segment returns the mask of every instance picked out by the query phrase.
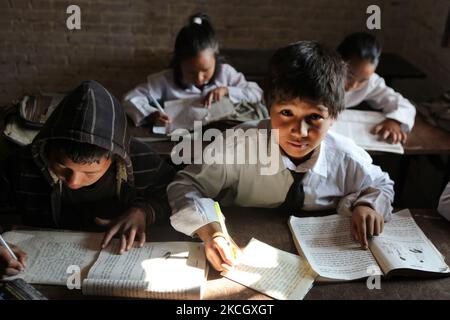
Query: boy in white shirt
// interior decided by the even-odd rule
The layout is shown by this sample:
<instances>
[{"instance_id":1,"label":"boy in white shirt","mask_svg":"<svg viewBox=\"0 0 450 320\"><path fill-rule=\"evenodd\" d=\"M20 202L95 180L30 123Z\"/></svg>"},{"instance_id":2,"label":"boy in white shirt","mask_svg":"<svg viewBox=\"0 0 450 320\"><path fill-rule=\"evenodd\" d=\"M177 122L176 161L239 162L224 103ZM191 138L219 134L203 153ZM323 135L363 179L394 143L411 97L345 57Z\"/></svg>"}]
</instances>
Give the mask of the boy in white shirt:
<instances>
[{"instance_id":1,"label":"boy in white shirt","mask_svg":"<svg viewBox=\"0 0 450 320\"><path fill-rule=\"evenodd\" d=\"M239 154L239 150L245 150L245 161L191 165L179 172L174 181L168 187L168 196L172 210L171 223L176 230L191 236L198 235L205 243L206 256L216 270L223 270L233 264L233 241L222 232L214 206L214 199L225 205L236 205L246 207L280 208L280 214L296 215L301 211L337 209L339 213L352 215L352 234L364 249L368 247L368 237L382 233L384 221L390 218L394 194L392 180L377 166L373 165L370 156L361 148L345 137L327 131L344 108L345 64L335 52L327 49L315 42L302 41L278 50L271 59L270 64L266 100L270 109L271 120L262 120L257 129L243 131L223 140L217 139L204 150L206 154L215 154L217 160L224 156ZM271 172L262 173L268 163L261 158L261 154L270 154ZM271 128L270 139L263 134L262 127ZM273 137L278 137L278 143L272 144ZM259 157L255 164L249 160Z\"/></svg>"},{"instance_id":2,"label":"boy in white shirt","mask_svg":"<svg viewBox=\"0 0 450 320\"><path fill-rule=\"evenodd\" d=\"M381 110L386 115L386 120L377 125L372 129L372 133L379 135L381 139L385 140L391 143L405 143L409 132L411 131L413 126L416 112L415 107L406 99L402 95L386 85L384 79L374 72L378 64L381 52L381 47L374 36L367 33L353 33L346 37L338 47L337 50L348 65L347 78L345 89L345 107L350 108L358 105L365 100L375 109Z\"/></svg>"}]
</instances>

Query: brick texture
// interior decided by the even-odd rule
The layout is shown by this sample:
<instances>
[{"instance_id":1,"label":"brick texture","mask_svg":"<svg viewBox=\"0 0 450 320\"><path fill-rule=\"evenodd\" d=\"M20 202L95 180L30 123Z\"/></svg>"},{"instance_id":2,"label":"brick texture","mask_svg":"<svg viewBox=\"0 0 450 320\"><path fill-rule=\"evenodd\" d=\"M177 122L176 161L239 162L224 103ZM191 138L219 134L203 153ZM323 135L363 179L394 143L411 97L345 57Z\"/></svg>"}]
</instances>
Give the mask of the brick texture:
<instances>
[{"instance_id":1,"label":"brick texture","mask_svg":"<svg viewBox=\"0 0 450 320\"><path fill-rule=\"evenodd\" d=\"M74 1L52 0L0 0L0 106L24 94L41 91L67 91L86 79L94 79L103 84L119 97L126 91L138 83L144 81L147 74L163 69L167 66L176 34L186 21L188 15L198 11L207 12L211 17L223 48L274 48L303 39L316 39L335 47L347 33L366 30L366 7L371 4L378 4L382 10L382 29L375 32L382 42L385 50L398 52L428 73L430 79L443 89L450 89L450 49L441 49L440 44L449 4L447 0L342 0L336 1L314 0L203 0L199 1L159 0L82 0ZM66 27L66 9L72 3L81 7L81 30L70 31Z\"/></svg>"}]
</instances>

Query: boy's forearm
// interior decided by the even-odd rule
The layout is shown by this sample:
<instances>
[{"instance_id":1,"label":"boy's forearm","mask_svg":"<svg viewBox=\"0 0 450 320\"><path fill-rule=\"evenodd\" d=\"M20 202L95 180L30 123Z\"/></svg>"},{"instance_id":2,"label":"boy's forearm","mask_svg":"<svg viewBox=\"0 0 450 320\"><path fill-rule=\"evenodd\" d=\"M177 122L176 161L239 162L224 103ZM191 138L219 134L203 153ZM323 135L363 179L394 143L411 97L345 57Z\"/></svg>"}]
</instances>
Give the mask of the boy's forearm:
<instances>
[{"instance_id":1,"label":"boy's forearm","mask_svg":"<svg viewBox=\"0 0 450 320\"><path fill-rule=\"evenodd\" d=\"M361 193L357 199L354 202L352 206L352 211L358 206L366 206L371 208L384 217L385 221L391 220L390 219L392 212L391 199L381 190L376 189L372 187L369 187Z\"/></svg>"},{"instance_id":2,"label":"boy's forearm","mask_svg":"<svg viewBox=\"0 0 450 320\"><path fill-rule=\"evenodd\" d=\"M204 243L208 242L213 238L216 233L220 233L223 231L222 230L219 223L217 222L212 222L210 223L205 225L195 231L195 232Z\"/></svg>"},{"instance_id":3,"label":"boy's forearm","mask_svg":"<svg viewBox=\"0 0 450 320\"><path fill-rule=\"evenodd\" d=\"M152 205L150 203L143 201L135 201L137 202L133 202L128 206L127 210L136 209L137 209L144 213L146 221L146 225L148 226L154 224L156 220L156 212Z\"/></svg>"},{"instance_id":4,"label":"boy's forearm","mask_svg":"<svg viewBox=\"0 0 450 320\"><path fill-rule=\"evenodd\" d=\"M225 166L215 165L205 166L191 165L178 173L174 181L168 186L167 191L170 205L172 209L171 224L176 230L191 236L200 228L205 225L218 220L214 205L214 199L220 192L226 188L228 175L227 176Z\"/></svg>"},{"instance_id":5,"label":"boy's forearm","mask_svg":"<svg viewBox=\"0 0 450 320\"><path fill-rule=\"evenodd\" d=\"M167 199L149 199L147 204L151 208L152 208L153 213L153 217L152 224L158 224L166 222L169 222L169 219L171 214L171 210L169 205Z\"/></svg>"}]
</instances>

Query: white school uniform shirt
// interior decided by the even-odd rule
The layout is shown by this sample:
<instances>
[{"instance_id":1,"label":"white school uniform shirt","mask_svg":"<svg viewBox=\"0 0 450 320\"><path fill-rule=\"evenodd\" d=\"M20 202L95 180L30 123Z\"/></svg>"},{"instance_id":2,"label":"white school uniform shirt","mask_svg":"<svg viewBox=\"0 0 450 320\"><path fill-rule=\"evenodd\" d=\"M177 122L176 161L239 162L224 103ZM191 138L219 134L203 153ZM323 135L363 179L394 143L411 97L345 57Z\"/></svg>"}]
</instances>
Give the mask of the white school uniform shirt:
<instances>
[{"instance_id":1,"label":"white school uniform shirt","mask_svg":"<svg viewBox=\"0 0 450 320\"><path fill-rule=\"evenodd\" d=\"M219 64L217 68L215 76L212 81L200 89L194 85L191 85L186 88L179 87L175 82L173 69L167 69L155 74L149 75L146 83L141 84L124 95L123 105L126 112L137 126L141 125L145 117L158 110L158 109L152 106L152 101L151 96L155 99L161 101L166 101L204 96L213 89L220 87L227 87L230 101L235 104L241 102L256 103L262 100L263 92L257 83L247 81L242 73L238 72L231 66L227 64Z\"/></svg>"},{"instance_id":2,"label":"white school uniform shirt","mask_svg":"<svg viewBox=\"0 0 450 320\"><path fill-rule=\"evenodd\" d=\"M437 209L440 214L448 220L450 221L450 182L449 182L443 192L440 198L439 204Z\"/></svg>"},{"instance_id":3,"label":"white school uniform shirt","mask_svg":"<svg viewBox=\"0 0 450 320\"><path fill-rule=\"evenodd\" d=\"M283 204L293 181L291 170L306 172L302 181L305 195L303 210L310 211L336 209L339 214L350 215L355 205L362 204L370 206L384 217L385 221L389 221L392 211L391 203L394 197L393 182L385 172L372 163L371 157L351 140L336 133L329 132L309 160L296 167L288 157L280 153L277 159L279 163L278 170L272 175L260 175L262 163L252 164L213 164L191 165L180 171L167 189L169 201L172 209L171 224L177 230L193 237L196 230L207 224L218 220L214 205L214 198L219 198L222 205L231 206L275 208ZM258 135L253 132L240 135L237 139L225 140L227 152L242 143L252 146L258 145ZM213 148L217 140L204 149ZM267 126L270 121L262 120Z\"/></svg>"},{"instance_id":4,"label":"white school uniform shirt","mask_svg":"<svg viewBox=\"0 0 450 320\"><path fill-rule=\"evenodd\" d=\"M345 104L346 108L354 107L360 104L361 102L366 101L375 109L380 110L385 114L386 118L400 121L402 130L406 132L410 132L414 124L416 110L409 100L403 97L402 95L386 85L385 80L377 74L375 72L362 87L345 93Z\"/></svg>"}]
</instances>

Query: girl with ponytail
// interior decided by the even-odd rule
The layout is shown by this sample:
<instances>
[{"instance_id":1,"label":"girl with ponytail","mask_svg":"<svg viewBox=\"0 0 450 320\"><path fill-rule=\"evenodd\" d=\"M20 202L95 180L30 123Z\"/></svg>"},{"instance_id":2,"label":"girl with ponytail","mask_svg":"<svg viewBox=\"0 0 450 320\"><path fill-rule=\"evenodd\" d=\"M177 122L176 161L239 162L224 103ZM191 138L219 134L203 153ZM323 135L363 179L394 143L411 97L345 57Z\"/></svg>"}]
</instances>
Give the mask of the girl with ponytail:
<instances>
[{"instance_id":1,"label":"girl with ponytail","mask_svg":"<svg viewBox=\"0 0 450 320\"><path fill-rule=\"evenodd\" d=\"M219 53L219 44L209 18L206 14L198 13L190 17L188 23L179 32L176 38L173 55L169 68L158 73L148 76L146 83L140 85L127 93L124 98L124 109L137 126L145 124L158 125L164 125L170 121L169 117L156 107L156 99L162 104L166 101L191 98L200 96L204 98L205 107L209 107L214 102L226 96L235 104L244 103L256 104L261 102L263 94L261 89L256 83L247 81L242 73L238 72L230 65L222 62Z\"/></svg>"}]
</instances>

